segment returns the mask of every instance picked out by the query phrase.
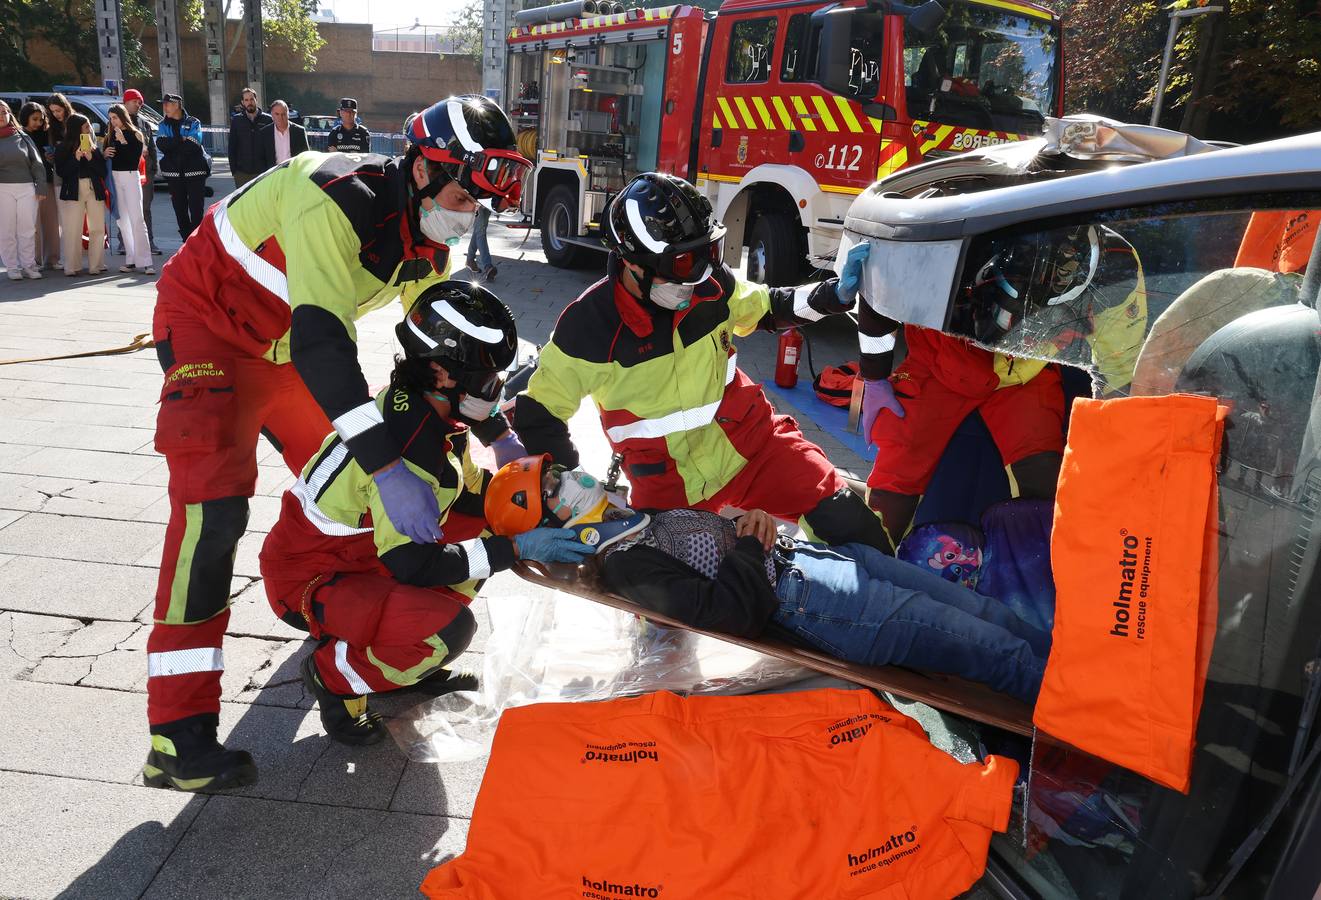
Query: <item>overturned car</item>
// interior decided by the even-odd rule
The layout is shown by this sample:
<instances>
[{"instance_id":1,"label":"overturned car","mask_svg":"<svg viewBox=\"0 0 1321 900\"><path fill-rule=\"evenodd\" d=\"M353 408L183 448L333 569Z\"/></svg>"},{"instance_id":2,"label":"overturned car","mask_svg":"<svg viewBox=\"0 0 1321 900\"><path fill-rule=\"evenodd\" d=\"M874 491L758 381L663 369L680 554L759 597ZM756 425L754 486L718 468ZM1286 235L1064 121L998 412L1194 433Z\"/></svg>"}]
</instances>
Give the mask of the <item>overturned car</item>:
<instances>
[{"instance_id":1,"label":"overturned car","mask_svg":"<svg viewBox=\"0 0 1321 900\"><path fill-rule=\"evenodd\" d=\"M848 213L839 260L858 242L870 243L862 318L943 332L1005 359L1061 366L1065 395L1107 398L1200 395L1216 398L1225 415L1212 521L1219 582L1212 587L1214 639L1202 681L1187 793L1171 789L1038 731L1032 746L1025 833L996 837L988 876L1011 897L1311 897L1321 881L1321 859L1312 851L1321 839L1321 749L1314 723L1321 696L1321 329L1321 243L1314 240L1321 218L1321 133L1234 149L1211 146L1176 133L1086 117L1050 120L1044 137L928 163L893 175L863 192ZM1111 634L1131 638L1139 622L1123 607ZM983 723L978 738L989 748L1016 739ZM931 492L979 497L972 486L931 483ZM1134 674L1116 666L1111 677L1120 684ZM957 478L960 468L941 468L935 477ZM984 509L967 508L962 517L975 522Z\"/></svg>"}]
</instances>

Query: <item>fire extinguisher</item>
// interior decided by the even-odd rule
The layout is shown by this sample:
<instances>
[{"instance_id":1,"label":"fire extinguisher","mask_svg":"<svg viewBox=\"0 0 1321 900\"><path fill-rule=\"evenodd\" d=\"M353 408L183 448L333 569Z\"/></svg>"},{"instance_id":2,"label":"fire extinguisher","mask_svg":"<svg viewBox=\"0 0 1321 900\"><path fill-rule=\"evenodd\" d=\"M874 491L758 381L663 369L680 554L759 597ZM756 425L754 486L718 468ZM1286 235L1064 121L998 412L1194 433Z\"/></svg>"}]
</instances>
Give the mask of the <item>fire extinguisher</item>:
<instances>
[{"instance_id":1,"label":"fire extinguisher","mask_svg":"<svg viewBox=\"0 0 1321 900\"><path fill-rule=\"evenodd\" d=\"M791 328L780 333L779 339L774 381L777 386L787 389L795 387L798 380L798 364L803 341L803 336L798 328Z\"/></svg>"}]
</instances>

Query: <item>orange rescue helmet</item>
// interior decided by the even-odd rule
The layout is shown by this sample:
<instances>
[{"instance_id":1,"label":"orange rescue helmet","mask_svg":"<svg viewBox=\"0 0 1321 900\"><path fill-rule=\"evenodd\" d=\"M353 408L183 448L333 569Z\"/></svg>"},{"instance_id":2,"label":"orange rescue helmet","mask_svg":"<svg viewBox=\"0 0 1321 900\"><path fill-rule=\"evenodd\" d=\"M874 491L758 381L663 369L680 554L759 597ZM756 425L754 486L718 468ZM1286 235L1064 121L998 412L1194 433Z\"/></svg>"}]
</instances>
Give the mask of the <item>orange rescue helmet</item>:
<instances>
[{"instance_id":1,"label":"orange rescue helmet","mask_svg":"<svg viewBox=\"0 0 1321 900\"><path fill-rule=\"evenodd\" d=\"M543 466L551 460L549 454L524 456L504 465L495 473L487 487L484 504L485 517L492 531L498 535L512 537L537 527L545 517L542 495Z\"/></svg>"}]
</instances>

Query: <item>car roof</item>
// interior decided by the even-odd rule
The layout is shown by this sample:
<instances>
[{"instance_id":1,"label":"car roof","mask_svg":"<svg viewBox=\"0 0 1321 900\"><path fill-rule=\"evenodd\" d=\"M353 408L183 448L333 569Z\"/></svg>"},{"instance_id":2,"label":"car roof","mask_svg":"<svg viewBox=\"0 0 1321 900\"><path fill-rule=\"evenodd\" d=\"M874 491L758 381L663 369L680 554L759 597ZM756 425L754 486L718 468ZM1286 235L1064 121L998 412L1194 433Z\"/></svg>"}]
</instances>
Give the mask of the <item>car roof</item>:
<instances>
[{"instance_id":1,"label":"car roof","mask_svg":"<svg viewBox=\"0 0 1321 900\"><path fill-rule=\"evenodd\" d=\"M1131 206L1232 195L1321 190L1321 132L1177 158L1121 165L1100 163L1070 171L1022 172L1003 185L971 193L946 193L936 196L895 192L896 176L874 185L858 197L845 217L845 229L860 236L897 241L933 241L965 238L1029 221ZM914 187L924 172L929 173L928 186L935 187L945 178L970 177L978 164L1007 173L1039 154L1046 146L1045 138L982 150L962 163L962 172L954 159L937 161L902 172Z\"/></svg>"}]
</instances>

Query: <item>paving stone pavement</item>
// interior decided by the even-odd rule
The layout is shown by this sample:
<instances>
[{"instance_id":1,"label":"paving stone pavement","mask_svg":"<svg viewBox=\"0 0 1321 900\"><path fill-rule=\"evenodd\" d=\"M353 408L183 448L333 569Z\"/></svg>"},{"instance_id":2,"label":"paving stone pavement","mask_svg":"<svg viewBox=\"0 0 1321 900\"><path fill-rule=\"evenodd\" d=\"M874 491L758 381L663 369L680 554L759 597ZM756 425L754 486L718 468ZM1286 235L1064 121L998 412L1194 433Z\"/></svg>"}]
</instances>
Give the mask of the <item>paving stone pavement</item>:
<instances>
[{"instance_id":1,"label":"paving stone pavement","mask_svg":"<svg viewBox=\"0 0 1321 900\"><path fill-rule=\"evenodd\" d=\"M160 371L152 352L0 366L0 716L6 734L0 745L0 897L42 898L305 897L411 897L430 866L461 852L485 760L443 767L409 762L392 743L354 751L328 742L298 678L297 665L311 645L269 613L255 557L278 512L278 496L293 480L270 445L259 446L260 476L248 531L238 548L223 686L222 737L253 752L262 773L259 785L227 796L203 797L145 789L138 774L148 746L145 716L145 646L168 505L165 466L151 446ZM56 272L39 281L0 282L0 359L75 353L123 345L151 327L153 279L115 273L69 280ZM598 270L563 271L545 265L537 235L493 225L490 239L500 273L492 286L516 312L521 336L538 343L546 340L562 307L601 274ZM393 353L394 306L360 323L360 351L369 384L384 384ZM507 573L493 579L475 605L481 626L471 652L481 654L490 631L486 606L504 596L542 591ZM857 349L846 322L813 325L817 361L841 361ZM753 379L769 379L774 367L775 337L757 334L740 343L740 363ZM586 466L603 472L609 452L587 409L574 422ZM842 468L861 476L863 461L787 407ZM160 246L172 252L169 197L159 191L153 212ZM397 716L417 701L397 698L381 708ZM219 194L230 184L213 178Z\"/></svg>"}]
</instances>

